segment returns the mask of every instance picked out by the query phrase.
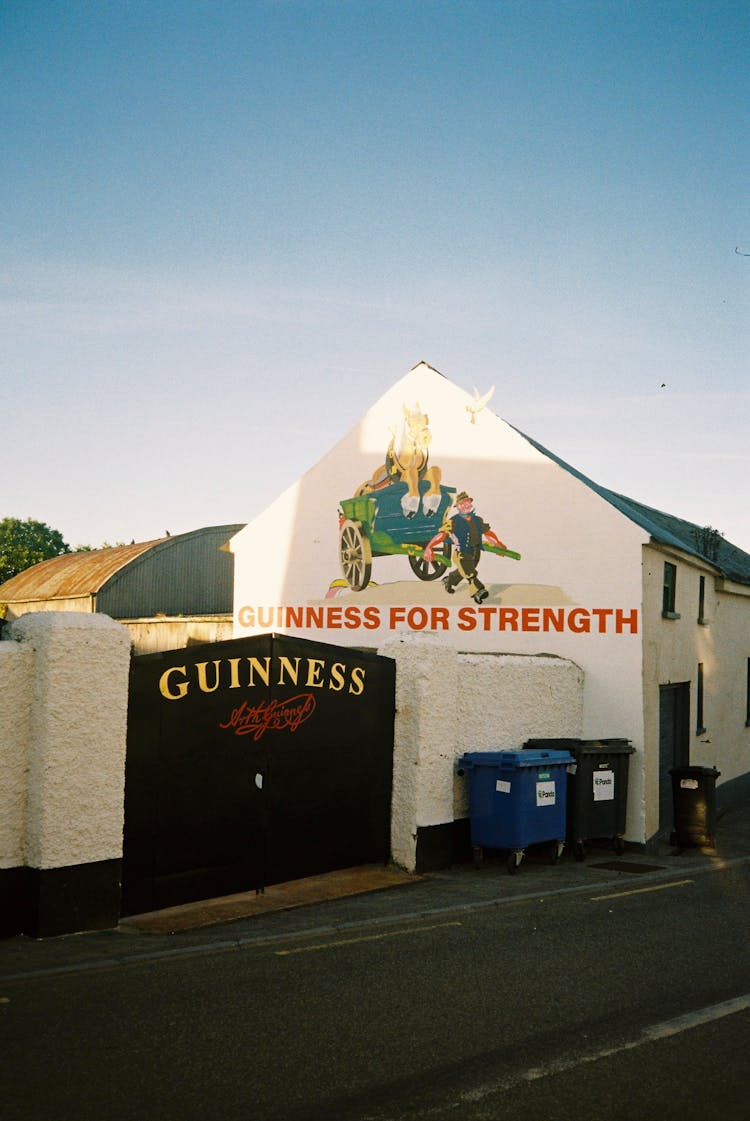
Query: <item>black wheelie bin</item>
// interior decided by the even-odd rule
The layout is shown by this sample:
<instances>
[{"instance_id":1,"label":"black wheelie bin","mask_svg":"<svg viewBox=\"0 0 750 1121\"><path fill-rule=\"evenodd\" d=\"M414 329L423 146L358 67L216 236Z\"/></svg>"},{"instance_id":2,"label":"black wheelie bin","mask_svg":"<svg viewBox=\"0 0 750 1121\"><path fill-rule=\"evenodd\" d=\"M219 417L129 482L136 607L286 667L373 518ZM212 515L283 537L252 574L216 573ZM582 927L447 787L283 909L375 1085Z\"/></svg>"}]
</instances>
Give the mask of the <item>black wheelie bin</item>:
<instances>
[{"instance_id":1,"label":"black wheelie bin","mask_svg":"<svg viewBox=\"0 0 750 1121\"><path fill-rule=\"evenodd\" d=\"M689 765L671 768L673 797L674 831L670 837L670 843L682 847L715 847L716 815L715 783L721 772L713 767Z\"/></svg>"},{"instance_id":2,"label":"black wheelie bin","mask_svg":"<svg viewBox=\"0 0 750 1121\"><path fill-rule=\"evenodd\" d=\"M624 837L626 826L629 756L635 751L629 740L615 738L591 740L565 739L536 739L526 741L524 748L555 748L570 751L575 763L569 769L567 791L567 809L568 839L576 860L584 860L586 853L585 840L608 839L618 856L624 852Z\"/></svg>"}]
</instances>

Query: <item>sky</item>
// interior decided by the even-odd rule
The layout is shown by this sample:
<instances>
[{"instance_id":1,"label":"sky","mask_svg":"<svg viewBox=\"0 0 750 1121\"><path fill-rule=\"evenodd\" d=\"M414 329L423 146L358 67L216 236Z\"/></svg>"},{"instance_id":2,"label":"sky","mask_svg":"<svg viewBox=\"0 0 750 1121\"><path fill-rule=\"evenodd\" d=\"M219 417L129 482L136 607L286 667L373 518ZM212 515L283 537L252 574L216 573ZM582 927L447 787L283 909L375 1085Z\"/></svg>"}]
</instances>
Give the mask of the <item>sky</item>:
<instances>
[{"instance_id":1,"label":"sky","mask_svg":"<svg viewBox=\"0 0 750 1121\"><path fill-rule=\"evenodd\" d=\"M600 484L719 532L750 552L750 343L750 6L746 0L491 0L180 0L3 0L0 10L0 379L4 425L0 446L0 517L34 518L60 531L70 546L149 540L206 526L249 521L316 462L415 364L425 360L467 391L496 389L489 408Z\"/></svg>"}]
</instances>

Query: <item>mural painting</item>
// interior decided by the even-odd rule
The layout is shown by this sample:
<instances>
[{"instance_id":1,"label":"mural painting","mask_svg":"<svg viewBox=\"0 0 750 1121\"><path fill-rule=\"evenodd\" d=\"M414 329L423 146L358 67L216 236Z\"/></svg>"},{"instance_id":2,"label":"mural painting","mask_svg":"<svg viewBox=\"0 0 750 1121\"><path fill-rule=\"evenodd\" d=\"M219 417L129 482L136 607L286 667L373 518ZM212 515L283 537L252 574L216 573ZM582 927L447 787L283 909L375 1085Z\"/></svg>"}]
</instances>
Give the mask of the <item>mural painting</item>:
<instances>
[{"instance_id":1,"label":"mural painting","mask_svg":"<svg viewBox=\"0 0 750 1121\"><path fill-rule=\"evenodd\" d=\"M399 432L393 428L384 463L355 491L355 496L340 503L340 562L346 584L354 591L362 591L371 584L373 556L404 554L413 572L420 580L431 581L441 577L447 593L452 594L464 579L475 602L482 603L490 595L476 573L483 549L519 561L520 554L508 548L474 510L473 499L464 491L456 494L456 487L442 486L442 469L429 463L430 430L428 416L417 403L414 407L403 406L403 421Z\"/></svg>"},{"instance_id":2,"label":"mural painting","mask_svg":"<svg viewBox=\"0 0 750 1121\"><path fill-rule=\"evenodd\" d=\"M235 635L272 630L315 634L335 643L376 646L387 636L402 631L438 633L466 649L537 650L538 635L549 635L557 652L567 647L564 636L636 636L639 628L638 587L610 589L612 572L621 573L621 550L606 532L602 545L613 554L609 568L603 565L601 547L582 554L578 544L601 509L601 500L527 438L485 408L493 392L467 394L422 362L370 410L349 436L236 538ZM272 570L261 563L258 542L270 537L284 544L283 560Z\"/></svg>"}]
</instances>

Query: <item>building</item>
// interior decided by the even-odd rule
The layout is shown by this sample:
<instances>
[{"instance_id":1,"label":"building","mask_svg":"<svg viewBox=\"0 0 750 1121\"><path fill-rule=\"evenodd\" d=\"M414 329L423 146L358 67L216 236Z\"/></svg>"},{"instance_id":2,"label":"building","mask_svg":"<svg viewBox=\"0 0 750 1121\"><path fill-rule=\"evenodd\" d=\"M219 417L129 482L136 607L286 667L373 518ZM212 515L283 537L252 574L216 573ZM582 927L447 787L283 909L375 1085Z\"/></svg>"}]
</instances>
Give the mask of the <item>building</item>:
<instances>
[{"instance_id":1,"label":"building","mask_svg":"<svg viewBox=\"0 0 750 1121\"><path fill-rule=\"evenodd\" d=\"M225 544L243 527L240 523L200 529L147 542L65 554L33 566L0 585L0 605L4 605L9 622L27 613L43 611L94 612L105 614L127 625L137 654L183 646L190 642L215 641L230 636L233 589L233 558Z\"/></svg>"},{"instance_id":2,"label":"building","mask_svg":"<svg viewBox=\"0 0 750 1121\"><path fill-rule=\"evenodd\" d=\"M718 799L728 801L750 789L750 557L711 529L690 524L600 487L505 421L423 362L396 383L325 457L231 540L235 564L234 637L275 632L391 652L400 639L422 638L427 682L419 703L430 708L429 668L432 651L448 647L464 656L555 657L582 670L582 739L621 738L631 741L627 840L645 844L671 827L671 767L689 762L719 769ZM471 560L475 542L467 541L457 567L449 536L464 531L453 520L462 491L494 535ZM548 709L545 678L529 673L524 704ZM464 747L457 726L444 727L443 746L453 759ZM494 743L501 744L504 730L497 725ZM482 695L472 694L472 706L482 705ZM484 747L493 743L486 729Z\"/></svg>"}]
</instances>

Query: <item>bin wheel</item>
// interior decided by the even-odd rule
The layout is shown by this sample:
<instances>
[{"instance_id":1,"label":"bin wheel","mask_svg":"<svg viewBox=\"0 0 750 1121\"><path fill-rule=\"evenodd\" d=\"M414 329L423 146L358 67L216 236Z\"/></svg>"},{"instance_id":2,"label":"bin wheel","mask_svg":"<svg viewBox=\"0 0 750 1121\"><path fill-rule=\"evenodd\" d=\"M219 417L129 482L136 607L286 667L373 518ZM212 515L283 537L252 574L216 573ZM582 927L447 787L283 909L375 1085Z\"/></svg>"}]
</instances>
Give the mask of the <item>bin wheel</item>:
<instances>
[{"instance_id":1,"label":"bin wheel","mask_svg":"<svg viewBox=\"0 0 750 1121\"><path fill-rule=\"evenodd\" d=\"M616 854L619 856L623 855L625 851L625 843L624 838L618 835L614 837L613 842L613 848Z\"/></svg>"},{"instance_id":2,"label":"bin wheel","mask_svg":"<svg viewBox=\"0 0 750 1121\"><path fill-rule=\"evenodd\" d=\"M582 841L576 841L574 847L574 854L575 860L580 862L584 860L586 856L586 850L584 845Z\"/></svg>"},{"instance_id":3,"label":"bin wheel","mask_svg":"<svg viewBox=\"0 0 750 1121\"><path fill-rule=\"evenodd\" d=\"M523 857L523 852L519 851L510 852L507 862L507 869L509 874L515 874L520 864Z\"/></svg>"},{"instance_id":4,"label":"bin wheel","mask_svg":"<svg viewBox=\"0 0 750 1121\"><path fill-rule=\"evenodd\" d=\"M483 848L480 846L473 846L473 856L474 868L478 870L482 868L483 864Z\"/></svg>"}]
</instances>

